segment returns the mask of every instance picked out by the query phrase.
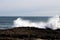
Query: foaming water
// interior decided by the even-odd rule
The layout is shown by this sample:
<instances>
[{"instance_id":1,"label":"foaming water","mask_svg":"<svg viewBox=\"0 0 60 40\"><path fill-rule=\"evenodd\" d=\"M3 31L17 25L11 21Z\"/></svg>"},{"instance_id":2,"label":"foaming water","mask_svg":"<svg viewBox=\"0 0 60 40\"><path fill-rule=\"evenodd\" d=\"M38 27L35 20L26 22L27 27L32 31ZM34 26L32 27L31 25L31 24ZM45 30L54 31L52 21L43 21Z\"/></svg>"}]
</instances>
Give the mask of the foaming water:
<instances>
[{"instance_id":1,"label":"foaming water","mask_svg":"<svg viewBox=\"0 0 60 40\"><path fill-rule=\"evenodd\" d=\"M49 24L48 27L52 29L60 29L60 20L59 15L58 17L57 15L49 19L47 23Z\"/></svg>"},{"instance_id":2,"label":"foaming water","mask_svg":"<svg viewBox=\"0 0 60 40\"><path fill-rule=\"evenodd\" d=\"M54 16L50 18L49 18L47 22L32 22L28 20L24 20L20 18L16 18L18 19L14 20L13 27L23 27L21 26L25 27L29 26L30 27L43 28L43 29L50 28L54 30L56 29L60 29L60 21L59 16Z\"/></svg>"}]
</instances>

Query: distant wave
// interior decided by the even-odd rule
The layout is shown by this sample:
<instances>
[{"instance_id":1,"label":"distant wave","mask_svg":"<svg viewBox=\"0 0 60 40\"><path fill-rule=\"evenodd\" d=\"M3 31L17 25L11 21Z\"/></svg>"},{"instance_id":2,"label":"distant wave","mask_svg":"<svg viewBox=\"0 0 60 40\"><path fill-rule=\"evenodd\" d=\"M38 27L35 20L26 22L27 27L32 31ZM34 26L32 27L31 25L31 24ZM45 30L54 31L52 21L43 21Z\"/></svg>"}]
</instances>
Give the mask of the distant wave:
<instances>
[{"instance_id":1,"label":"distant wave","mask_svg":"<svg viewBox=\"0 0 60 40\"><path fill-rule=\"evenodd\" d=\"M14 20L12 28L13 27L20 27L24 26L25 27L29 26L30 27L43 28L43 29L50 28L54 30L59 29L60 29L60 21L59 16L55 15L57 16L54 16L50 18L49 18L47 22L32 22L28 20L24 20L20 18L16 18L18 19Z\"/></svg>"}]
</instances>

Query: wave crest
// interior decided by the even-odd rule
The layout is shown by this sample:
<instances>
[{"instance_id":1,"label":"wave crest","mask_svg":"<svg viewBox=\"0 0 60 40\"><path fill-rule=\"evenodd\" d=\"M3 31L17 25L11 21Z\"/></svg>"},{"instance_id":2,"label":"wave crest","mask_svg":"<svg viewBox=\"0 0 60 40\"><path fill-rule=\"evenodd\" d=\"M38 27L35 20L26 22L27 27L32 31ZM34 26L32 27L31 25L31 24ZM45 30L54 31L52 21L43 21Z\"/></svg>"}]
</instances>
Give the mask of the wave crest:
<instances>
[{"instance_id":1,"label":"wave crest","mask_svg":"<svg viewBox=\"0 0 60 40\"><path fill-rule=\"evenodd\" d=\"M13 27L23 27L21 26L26 27L28 27L26 26L31 27L35 27L40 28L44 28L44 29L48 27L49 28L54 29L52 30L59 29L60 29L60 21L59 16L54 16L50 18L49 18L47 22L32 22L28 20L24 20L20 18L16 18L18 19L14 20L14 24Z\"/></svg>"}]
</instances>

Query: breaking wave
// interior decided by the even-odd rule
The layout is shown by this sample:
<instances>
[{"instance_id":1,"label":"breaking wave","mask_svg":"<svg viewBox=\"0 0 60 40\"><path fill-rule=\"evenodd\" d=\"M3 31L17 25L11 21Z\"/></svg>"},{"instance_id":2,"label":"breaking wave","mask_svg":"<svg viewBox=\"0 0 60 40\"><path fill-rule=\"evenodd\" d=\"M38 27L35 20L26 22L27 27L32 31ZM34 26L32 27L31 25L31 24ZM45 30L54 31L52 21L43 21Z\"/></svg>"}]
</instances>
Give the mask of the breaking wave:
<instances>
[{"instance_id":1,"label":"breaking wave","mask_svg":"<svg viewBox=\"0 0 60 40\"><path fill-rule=\"evenodd\" d=\"M32 22L28 20L24 20L20 18L16 18L18 19L14 20L13 25L13 27L23 27L21 26L26 27L33 27L47 29L45 28L50 28L54 30L59 29L60 29L60 21L59 16L54 16L50 18L49 18L47 22Z\"/></svg>"}]
</instances>

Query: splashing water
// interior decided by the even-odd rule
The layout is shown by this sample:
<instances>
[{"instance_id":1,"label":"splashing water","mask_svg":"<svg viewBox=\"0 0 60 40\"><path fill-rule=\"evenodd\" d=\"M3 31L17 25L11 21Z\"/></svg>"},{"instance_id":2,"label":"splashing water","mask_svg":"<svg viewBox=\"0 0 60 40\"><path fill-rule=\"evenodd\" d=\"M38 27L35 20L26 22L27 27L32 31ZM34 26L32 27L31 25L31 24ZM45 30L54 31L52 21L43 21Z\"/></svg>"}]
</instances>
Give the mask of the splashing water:
<instances>
[{"instance_id":1,"label":"splashing water","mask_svg":"<svg viewBox=\"0 0 60 40\"><path fill-rule=\"evenodd\" d=\"M48 25L49 23L48 27L52 29L59 29L60 27L60 22L59 15L58 17L57 15L53 17L48 20ZM49 27L49 25L50 25L50 26Z\"/></svg>"},{"instance_id":2,"label":"splashing water","mask_svg":"<svg viewBox=\"0 0 60 40\"><path fill-rule=\"evenodd\" d=\"M55 16L53 17L47 20L49 21L45 22L40 22L36 23L26 20L20 19L22 18L16 18L18 19L14 20L14 24L13 27L23 27L21 26L26 27L28 26L31 27L43 28L44 29L48 27L49 28L54 29L52 30L59 29L60 27L60 21L59 16Z\"/></svg>"}]
</instances>

